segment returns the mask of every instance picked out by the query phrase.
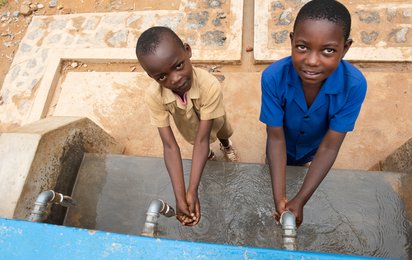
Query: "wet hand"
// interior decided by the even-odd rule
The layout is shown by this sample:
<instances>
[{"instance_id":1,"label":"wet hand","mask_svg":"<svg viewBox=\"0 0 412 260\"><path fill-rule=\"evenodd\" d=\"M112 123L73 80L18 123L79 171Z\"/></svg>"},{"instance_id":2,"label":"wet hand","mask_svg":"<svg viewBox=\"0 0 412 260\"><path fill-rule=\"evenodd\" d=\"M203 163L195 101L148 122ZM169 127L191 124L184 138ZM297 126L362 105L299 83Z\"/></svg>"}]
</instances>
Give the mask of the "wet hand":
<instances>
[{"instance_id":1,"label":"wet hand","mask_svg":"<svg viewBox=\"0 0 412 260\"><path fill-rule=\"evenodd\" d=\"M200 203L199 201L197 192L192 192L188 191L186 195L186 199L188 204L190 215L190 216L192 219L192 223L188 224L189 225L195 225L199 223L200 219Z\"/></svg>"},{"instance_id":2,"label":"wet hand","mask_svg":"<svg viewBox=\"0 0 412 260\"><path fill-rule=\"evenodd\" d=\"M187 202L185 201L176 201L176 217L180 223L181 222L184 225L190 225L193 221L193 220L190 216L189 208Z\"/></svg>"},{"instance_id":3,"label":"wet hand","mask_svg":"<svg viewBox=\"0 0 412 260\"><path fill-rule=\"evenodd\" d=\"M292 212L295 215L296 219L296 224L298 228L302 223L303 221L303 209L304 205L298 200L294 198L289 202L286 205L286 210L288 210Z\"/></svg>"},{"instance_id":4,"label":"wet hand","mask_svg":"<svg viewBox=\"0 0 412 260\"><path fill-rule=\"evenodd\" d=\"M287 199L283 199L276 203L275 201L276 210L273 214L273 215L275 218L275 220L276 224L280 224L280 217L283 212L287 210L286 209Z\"/></svg>"}]
</instances>

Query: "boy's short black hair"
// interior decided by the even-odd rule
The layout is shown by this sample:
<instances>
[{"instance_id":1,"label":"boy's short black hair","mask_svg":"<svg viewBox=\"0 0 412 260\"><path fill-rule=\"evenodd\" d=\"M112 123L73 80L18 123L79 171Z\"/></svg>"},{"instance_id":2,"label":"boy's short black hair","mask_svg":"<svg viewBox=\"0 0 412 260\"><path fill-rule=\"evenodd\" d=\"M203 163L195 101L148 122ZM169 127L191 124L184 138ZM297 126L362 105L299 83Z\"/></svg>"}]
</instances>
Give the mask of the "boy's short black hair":
<instances>
[{"instance_id":1,"label":"boy's short black hair","mask_svg":"<svg viewBox=\"0 0 412 260\"><path fill-rule=\"evenodd\" d=\"M182 41L174 31L167 27L159 26L155 26L148 29L141 34L137 42L136 47L136 55L138 59L143 56L149 54L153 54L163 39L167 38L174 41L179 46L183 47L184 49L184 45Z\"/></svg>"},{"instance_id":2,"label":"boy's short black hair","mask_svg":"<svg viewBox=\"0 0 412 260\"><path fill-rule=\"evenodd\" d=\"M342 4L337 1L333 0L312 0L304 5L300 10L296 17L293 29L295 30L296 26L300 23L306 20L327 20L336 24L342 27L345 41L349 38L351 27L351 16L347 8Z\"/></svg>"}]
</instances>

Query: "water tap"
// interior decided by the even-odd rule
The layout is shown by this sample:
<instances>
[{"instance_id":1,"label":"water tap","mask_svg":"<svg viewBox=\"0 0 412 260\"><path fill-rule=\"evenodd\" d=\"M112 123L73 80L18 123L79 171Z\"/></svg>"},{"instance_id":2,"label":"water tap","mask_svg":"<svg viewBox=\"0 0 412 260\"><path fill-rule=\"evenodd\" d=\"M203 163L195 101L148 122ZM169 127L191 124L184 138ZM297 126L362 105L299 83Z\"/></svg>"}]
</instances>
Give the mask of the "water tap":
<instances>
[{"instance_id":1,"label":"water tap","mask_svg":"<svg viewBox=\"0 0 412 260\"><path fill-rule=\"evenodd\" d=\"M288 211L284 211L281 215L280 219L280 223L282 227L283 232L282 233L283 245L283 249L290 250L296 250L296 242L297 234L296 230L297 230L296 222L296 218L292 212Z\"/></svg>"},{"instance_id":2,"label":"water tap","mask_svg":"<svg viewBox=\"0 0 412 260\"><path fill-rule=\"evenodd\" d=\"M166 217L170 217L175 216L175 212L174 209L162 200L158 199L153 199L155 200L152 200L147 211L146 215L146 219L143 230L141 234L142 235L144 236L155 237L157 231L158 219L160 215L160 214L165 216Z\"/></svg>"}]
</instances>

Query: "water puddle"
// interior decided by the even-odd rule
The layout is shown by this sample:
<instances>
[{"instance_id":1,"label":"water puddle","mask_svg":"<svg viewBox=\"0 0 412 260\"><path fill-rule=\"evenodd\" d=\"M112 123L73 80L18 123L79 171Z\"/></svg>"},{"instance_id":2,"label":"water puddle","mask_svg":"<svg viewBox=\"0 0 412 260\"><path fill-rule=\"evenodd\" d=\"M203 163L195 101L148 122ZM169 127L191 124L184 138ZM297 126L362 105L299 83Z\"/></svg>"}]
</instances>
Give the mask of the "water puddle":
<instances>
[{"instance_id":1,"label":"water puddle","mask_svg":"<svg viewBox=\"0 0 412 260\"><path fill-rule=\"evenodd\" d=\"M412 258L412 225L410 188L412 184L412 178L408 174L333 170L328 175L306 206L304 222L298 232L298 250L369 256L407 258ZM205 169L199 189L202 213L201 223L194 227L184 227L174 218L159 217L159 237L174 239L269 248L282 248L281 228L275 224L272 215L274 208L267 164L238 164L218 162L208 162ZM73 191L73 197L78 203L77 207L70 208L66 217L65 225L127 234L140 235L145 219L145 214L151 200L160 198L174 206L174 198L168 175L162 158L118 156L114 155L107 156L86 154ZM288 168L287 181L287 189L290 197L297 192L304 178L305 168ZM188 177L191 161L184 160L185 177Z\"/></svg>"}]
</instances>

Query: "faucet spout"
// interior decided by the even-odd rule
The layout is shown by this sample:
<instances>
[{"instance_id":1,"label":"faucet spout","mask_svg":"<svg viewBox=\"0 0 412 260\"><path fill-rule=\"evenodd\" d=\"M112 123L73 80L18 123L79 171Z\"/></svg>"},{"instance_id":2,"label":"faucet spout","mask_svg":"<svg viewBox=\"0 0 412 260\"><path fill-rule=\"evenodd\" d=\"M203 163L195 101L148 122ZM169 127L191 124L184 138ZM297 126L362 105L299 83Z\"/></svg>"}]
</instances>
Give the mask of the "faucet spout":
<instances>
[{"instance_id":1,"label":"faucet spout","mask_svg":"<svg viewBox=\"0 0 412 260\"><path fill-rule=\"evenodd\" d=\"M280 222L282 226L283 234L282 232L283 244L283 249L290 250L296 250L296 242L297 234L296 232L297 228L296 223L296 219L293 213L289 211L284 211L286 212L283 212L280 218Z\"/></svg>"},{"instance_id":2,"label":"faucet spout","mask_svg":"<svg viewBox=\"0 0 412 260\"><path fill-rule=\"evenodd\" d=\"M65 207L67 207L72 206L76 204L74 200L69 196L66 196L60 193L51 190L47 191L44 191L39 194L34 204L34 207L28 219L29 221L36 222L43 222L47 217L47 209L48 203L60 204L61 205Z\"/></svg>"},{"instance_id":3,"label":"faucet spout","mask_svg":"<svg viewBox=\"0 0 412 260\"><path fill-rule=\"evenodd\" d=\"M171 217L176 215L174 209L162 200L158 199L154 199L156 200L152 200L147 211L146 215L146 219L143 230L141 234L141 235L146 236L154 237L156 232L157 226L157 222L160 215L161 214L167 217Z\"/></svg>"}]
</instances>

